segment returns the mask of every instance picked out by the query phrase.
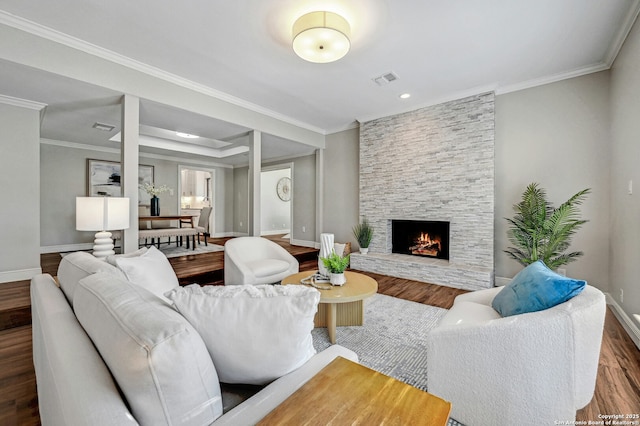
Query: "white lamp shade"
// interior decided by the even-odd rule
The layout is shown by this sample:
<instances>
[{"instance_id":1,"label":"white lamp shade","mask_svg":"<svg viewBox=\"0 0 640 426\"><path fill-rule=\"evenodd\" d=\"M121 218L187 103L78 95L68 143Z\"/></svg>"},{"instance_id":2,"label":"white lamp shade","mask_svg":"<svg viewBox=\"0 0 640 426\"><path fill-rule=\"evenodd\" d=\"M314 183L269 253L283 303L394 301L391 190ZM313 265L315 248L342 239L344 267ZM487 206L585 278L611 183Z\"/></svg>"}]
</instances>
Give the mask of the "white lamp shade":
<instances>
[{"instance_id":1,"label":"white lamp shade","mask_svg":"<svg viewBox=\"0 0 640 426\"><path fill-rule=\"evenodd\" d=\"M129 198L117 197L76 197L76 229L82 231L97 231L120 230L129 228Z\"/></svg>"},{"instance_id":2,"label":"white lamp shade","mask_svg":"<svg viewBox=\"0 0 640 426\"><path fill-rule=\"evenodd\" d=\"M350 24L341 16L331 12L321 11L306 14L297 19L293 26L293 49L298 56L310 62L319 63L327 63L335 61L346 55L350 48Z\"/></svg>"}]
</instances>

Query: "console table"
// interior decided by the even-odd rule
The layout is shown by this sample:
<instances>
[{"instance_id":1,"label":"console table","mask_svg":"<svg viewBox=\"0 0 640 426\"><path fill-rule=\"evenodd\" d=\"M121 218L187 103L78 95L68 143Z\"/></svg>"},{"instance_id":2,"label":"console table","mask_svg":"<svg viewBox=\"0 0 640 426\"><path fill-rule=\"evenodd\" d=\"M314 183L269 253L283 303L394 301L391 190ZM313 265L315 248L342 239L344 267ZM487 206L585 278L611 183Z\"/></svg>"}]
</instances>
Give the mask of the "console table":
<instances>
[{"instance_id":1,"label":"console table","mask_svg":"<svg viewBox=\"0 0 640 426\"><path fill-rule=\"evenodd\" d=\"M307 382L287 399L261 420L257 425L324 425L328 424L341 425L352 425L356 424L369 425L387 424L392 425L415 425L446 426L451 409L451 403L371 369L343 358L338 357Z\"/></svg>"}]
</instances>

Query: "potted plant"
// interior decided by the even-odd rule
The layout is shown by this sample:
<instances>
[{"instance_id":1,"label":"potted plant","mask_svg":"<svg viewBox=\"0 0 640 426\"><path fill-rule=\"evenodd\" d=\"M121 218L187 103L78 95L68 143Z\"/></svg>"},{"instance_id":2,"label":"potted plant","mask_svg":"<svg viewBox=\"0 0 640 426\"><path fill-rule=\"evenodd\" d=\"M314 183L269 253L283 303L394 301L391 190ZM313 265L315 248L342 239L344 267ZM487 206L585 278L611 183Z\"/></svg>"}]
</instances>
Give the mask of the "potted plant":
<instances>
[{"instance_id":1,"label":"potted plant","mask_svg":"<svg viewBox=\"0 0 640 426\"><path fill-rule=\"evenodd\" d=\"M343 285L346 281L344 272L348 265L349 265L350 255L342 256L338 255L335 251L331 251L333 252L327 257L320 257L329 272L330 283L334 285Z\"/></svg>"},{"instance_id":2,"label":"potted plant","mask_svg":"<svg viewBox=\"0 0 640 426\"><path fill-rule=\"evenodd\" d=\"M171 191L171 189L166 185L156 187L155 185L151 183L146 182L141 185L141 188L151 196L151 208L150 210L151 216L160 216L159 200L158 195L162 193Z\"/></svg>"},{"instance_id":3,"label":"potted plant","mask_svg":"<svg viewBox=\"0 0 640 426\"><path fill-rule=\"evenodd\" d=\"M565 253L570 244L571 236L587 221L579 219L580 213L578 207L590 192L589 188L578 192L557 208L547 201L545 190L539 187L537 183L531 183L523 193L521 202L513 206L516 213L512 219L504 218L511 224L507 233L509 241L515 246L504 250L509 256L525 266L541 259L549 268L555 270L560 266L573 261L584 253L580 251Z\"/></svg>"},{"instance_id":4,"label":"potted plant","mask_svg":"<svg viewBox=\"0 0 640 426\"><path fill-rule=\"evenodd\" d=\"M360 247L360 254L367 254L369 245L370 245L374 231L372 226L371 226L366 218L367 217L363 217L362 222L357 225L353 228L353 233Z\"/></svg>"}]
</instances>

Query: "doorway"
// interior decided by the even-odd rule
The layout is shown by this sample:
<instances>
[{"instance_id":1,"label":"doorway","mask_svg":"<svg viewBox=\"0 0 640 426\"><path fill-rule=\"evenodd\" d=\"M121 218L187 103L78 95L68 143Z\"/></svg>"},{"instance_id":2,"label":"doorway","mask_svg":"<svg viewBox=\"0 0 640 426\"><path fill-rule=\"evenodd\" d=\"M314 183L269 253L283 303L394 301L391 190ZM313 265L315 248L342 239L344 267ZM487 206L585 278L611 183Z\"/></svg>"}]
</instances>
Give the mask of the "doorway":
<instances>
[{"instance_id":1,"label":"doorway","mask_svg":"<svg viewBox=\"0 0 640 426\"><path fill-rule=\"evenodd\" d=\"M214 170L189 166L181 166L179 168L179 192L180 196L179 203L179 207L181 214L194 216L194 223L198 223L201 211L203 207L212 207L211 213L209 219L209 234L213 236L215 229L215 214L216 206L214 202L215 198L214 184L215 172Z\"/></svg>"},{"instance_id":2,"label":"doorway","mask_svg":"<svg viewBox=\"0 0 640 426\"><path fill-rule=\"evenodd\" d=\"M262 168L260 181L261 183L261 235L283 235L283 238L291 241L291 237L293 210L293 200L292 163L269 167Z\"/></svg>"}]
</instances>

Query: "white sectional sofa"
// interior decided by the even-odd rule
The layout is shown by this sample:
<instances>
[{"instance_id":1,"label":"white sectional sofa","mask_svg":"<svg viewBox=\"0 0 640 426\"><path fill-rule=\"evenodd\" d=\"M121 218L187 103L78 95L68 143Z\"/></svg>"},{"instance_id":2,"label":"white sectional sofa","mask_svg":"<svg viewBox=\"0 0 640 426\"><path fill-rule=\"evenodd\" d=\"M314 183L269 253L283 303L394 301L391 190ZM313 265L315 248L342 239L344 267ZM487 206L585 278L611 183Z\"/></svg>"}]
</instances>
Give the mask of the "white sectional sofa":
<instances>
[{"instance_id":1,"label":"white sectional sofa","mask_svg":"<svg viewBox=\"0 0 640 426\"><path fill-rule=\"evenodd\" d=\"M31 282L33 329L33 354L42 425L84 425L195 424L240 425L254 424L282 402L338 355L357 362L357 354L337 344L311 357L304 365L272 382L235 407L228 406L237 402L235 395L223 391L218 398L220 385L200 336L176 310L148 291L127 281L121 270L86 253L79 252L68 255L61 261L57 278L60 285L48 274L37 275ZM145 415L133 415L140 404L145 405ZM135 334L131 329L147 323L148 328ZM191 416L183 416L175 411L186 406ZM96 337L96 330L109 330ZM167 330L155 330L167 323ZM117 313L126 307L123 316ZM105 324L115 318L115 324ZM188 404L196 404L192 410Z\"/></svg>"}]
</instances>

